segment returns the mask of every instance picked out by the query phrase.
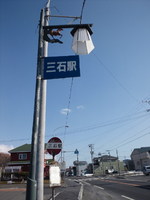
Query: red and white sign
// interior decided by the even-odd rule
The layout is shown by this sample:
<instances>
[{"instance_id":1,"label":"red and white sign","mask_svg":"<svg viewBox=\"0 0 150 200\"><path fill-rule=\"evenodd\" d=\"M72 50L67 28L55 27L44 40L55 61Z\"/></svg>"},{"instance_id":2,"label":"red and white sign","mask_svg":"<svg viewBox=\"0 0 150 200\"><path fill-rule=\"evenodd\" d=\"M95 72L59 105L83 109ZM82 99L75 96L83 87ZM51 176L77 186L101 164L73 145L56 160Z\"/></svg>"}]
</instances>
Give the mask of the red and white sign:
<instances>
[{"instance_id":1,"label":"red and white sign","mask_svg":"<svg viewBox=\"0 0 150 200\"><path fill-rule=\"evenodd\" d=\"M62 149L62 142L58 137L54 137L50 139L47 144L46 147L48 153L54 156L60 153Z\"/></svg>"}]
</instances>

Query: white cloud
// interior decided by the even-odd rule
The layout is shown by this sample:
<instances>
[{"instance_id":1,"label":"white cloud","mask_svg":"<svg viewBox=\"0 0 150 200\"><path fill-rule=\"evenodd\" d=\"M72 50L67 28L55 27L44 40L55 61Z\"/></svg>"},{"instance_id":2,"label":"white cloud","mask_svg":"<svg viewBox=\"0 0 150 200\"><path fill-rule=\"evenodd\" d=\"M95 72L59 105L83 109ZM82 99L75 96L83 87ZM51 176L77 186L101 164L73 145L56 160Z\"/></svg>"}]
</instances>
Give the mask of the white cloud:
<instances>
[{"instance_id":1,"label":"white cloud","mask_svg":"<svg viewBox=\"0 0 150 200\"><path fill-rule=\"evenodd\" d=\"M85 107L83 105L79 105L76 107L79 111L79 109L83 110Z\"/></svg>"},{"instance_id":2,"label":"white cloud","mask_svg":"<svg viewBox=\"0 0 150 200\"><path fill-rule=\"evenodd\" d=\"M8 153L8 151L14 148L13 145L10 145L0 144L0 152L7 153Z\"/></svg>"},{"instance_id":3,"label":"white cloud","mask_svg":"<svg viewBox=\"0 0 150 200\"><path fill-rule=\"evenodd\" d=\"M62 108L64 109L61 109L60 113L64 115L66 115L71 112L71 109L66 108Z\"/></svg>"}]
</instances>

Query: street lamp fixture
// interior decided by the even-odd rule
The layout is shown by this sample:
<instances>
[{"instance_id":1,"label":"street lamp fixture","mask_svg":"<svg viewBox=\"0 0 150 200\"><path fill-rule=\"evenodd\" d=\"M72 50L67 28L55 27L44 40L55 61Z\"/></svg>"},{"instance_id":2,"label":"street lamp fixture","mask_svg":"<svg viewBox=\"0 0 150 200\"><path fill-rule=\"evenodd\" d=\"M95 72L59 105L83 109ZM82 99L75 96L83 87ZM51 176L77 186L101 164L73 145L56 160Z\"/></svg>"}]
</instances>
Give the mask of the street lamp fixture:
<instances>
[{"instance_id":1,"label":"street lamp fixture","mask_svg":"<svg viewBox=\"0 0 150 200\"><path fill-rule=\"evenodd\" d=\"M63 43L63 42L53 37L54 38L49 38L52 36L52 32L58 33L58 35L61 35L58 31L68 28L72 28L71 34L73 37L72 50L76 53L74 54L79 54L84 55L89 54L94 48L93 42L92 41L91 36L93 33L90 27L92 27L92 24L74 24L72 25L57 25L45 26L43 27L44 31L43 39L48 42L51 43ZM52 31L55 29L56 29L56 31Z\"/></svg>"},{"instance_id":2,"label":"street lamp fixture","mask_svg":"<svg viewBox=\"0 0 150 200\"><path fill-rule=\"evenodd\" d=\"M75 30L72 31L74 37L73 38L72 50L76 53L74 54L79 54L84 55L89 54L94 48L94 47L91 37L92 32L90 28L88 26L85 28L79 28Z\"/></svg>"}]
</instances>

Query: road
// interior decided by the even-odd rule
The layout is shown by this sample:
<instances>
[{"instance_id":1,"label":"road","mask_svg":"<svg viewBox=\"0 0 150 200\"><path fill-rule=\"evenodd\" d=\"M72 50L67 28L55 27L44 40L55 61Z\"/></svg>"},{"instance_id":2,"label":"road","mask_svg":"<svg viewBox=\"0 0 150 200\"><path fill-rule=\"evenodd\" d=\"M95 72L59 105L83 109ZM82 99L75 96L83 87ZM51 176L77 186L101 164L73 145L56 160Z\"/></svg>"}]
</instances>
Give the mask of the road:
<instances>
[{"instance_id":1,"label":"road","mask_svg":"<svg viewBox=\"0 0 150 200\"><path fill-rule=\"evenodd\" d=\"M108 177L104 178L98 178L86 180L86 182L87 182L93 186L98 188L102 190L107 192L112 198L113 199L121 200L125 199L132 200L149 200L150 198L150 177L142 176L130 177L123 178L125 177L119 178L112 178Z\"/></svg>"},{"instance_id":2,"label":"road","mask_svg":"<svg viewBox=\"0 0 150 200\"><path fill-rule=\"evenodd\" d=\"M63 182L62 187L56 188L55 193L55 199L58 200L114 200L149 200L150 198L150 176L130 176L128 177L91 177L87 178L83 177L70 177L66 178L64 184ZM0 184L0 200L25 200L26 189L26 185L24 184L18 184L4 185ZM51 200L51 189L48 184L45 184L44 191L44 200Z\"/></svg>"}]
</instances>

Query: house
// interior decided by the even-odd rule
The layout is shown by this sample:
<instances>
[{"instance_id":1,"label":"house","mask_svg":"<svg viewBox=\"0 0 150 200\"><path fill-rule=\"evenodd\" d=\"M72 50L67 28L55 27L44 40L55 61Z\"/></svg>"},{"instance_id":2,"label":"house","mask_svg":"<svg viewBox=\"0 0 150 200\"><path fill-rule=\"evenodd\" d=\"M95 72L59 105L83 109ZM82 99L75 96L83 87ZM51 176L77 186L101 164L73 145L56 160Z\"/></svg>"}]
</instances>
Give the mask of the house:
<instances>
[{"instance_id":1,"label":"house","mask_svg":"<svg viewBox=\"0 0 150 200\"><path fill-rule=\"evenodd\" d=\"M118 171L119 172L124 170L123 162L118 160L118 158L110 155L102 155L104 156L96 157L94 158L93 161L95 174L100 175L100 174L102 175L110 173L114 173Z\"/></svg>"},{"instance_id":2,"label":"house","mask_svg":"<svg viewBox=\"0 0 150 200\"><path fill-rule=\"evenodd\" d=\"M131 154L131 158L133 161L135 166L135 170L142 170L143 167L147 165L150 165L150 147L140 147L142 148L138 148L134 149L132 153Z\"/></svg>"},{"instance_id":3,"label":"house","mask_svg":"<svg viewBox=\"0 0 150 200\"><path fill-rule=\"evenodd\" d=\"M18 172L29 173L30 167L31 151L31 144L25 144L9 151L10 155L10 162L8 162L8 166L6 167L5 168L5 172L10 173L14 173ZM44 162L44 175L47 176L48 176L49 170L49 165L52 160L50 159L45 159ZM45 152L46 154L46 151Z\"/></svg>"},{"instance_id":4,"label":"house","mask_svg":"<svg viewBox=\"0 0 150 200\"><path fill-rule=\"evenodd\" d=\"M5 171L10 172L29 172L30 163L31 153L31 144L25 144L9 151L10 155L11 154L10 158L10 162L8 163L8 167L5 168Z\"/></svg>"}]
</instances>

